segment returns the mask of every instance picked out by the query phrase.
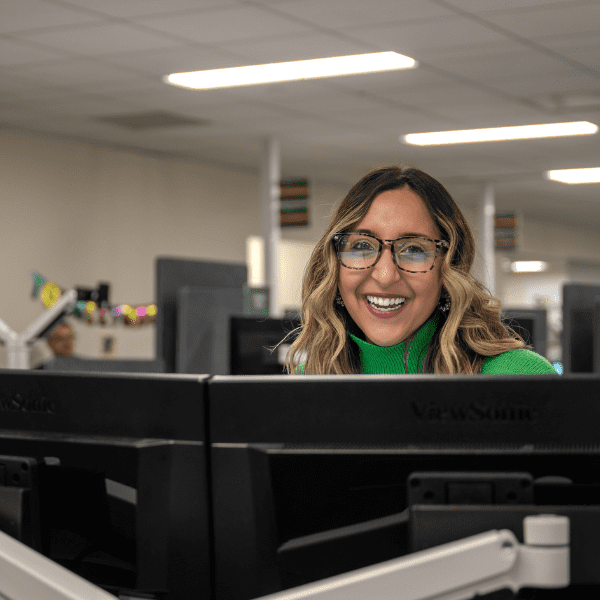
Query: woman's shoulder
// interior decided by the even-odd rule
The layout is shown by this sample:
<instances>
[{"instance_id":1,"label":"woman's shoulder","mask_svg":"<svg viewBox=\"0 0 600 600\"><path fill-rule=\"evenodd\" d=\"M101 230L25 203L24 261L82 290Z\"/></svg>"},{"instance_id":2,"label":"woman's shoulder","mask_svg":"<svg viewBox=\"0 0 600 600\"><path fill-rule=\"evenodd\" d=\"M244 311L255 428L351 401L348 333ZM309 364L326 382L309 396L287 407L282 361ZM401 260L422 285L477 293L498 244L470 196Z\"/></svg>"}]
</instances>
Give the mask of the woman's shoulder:
<instances>
[{"instance_id":1,"label":"woman's shoulder","mask_svg":"<svg viewBox=\"0 0 600 600\"><path fill-rule=\"evenodd\" d=\"M524 349L514 349L495 356L487 357L484 361L481 372L485 374L506 374L510 375L527 374L557 374L557 372L549 361L542 356L530 350Z\"/></svg>"}]
</instances>

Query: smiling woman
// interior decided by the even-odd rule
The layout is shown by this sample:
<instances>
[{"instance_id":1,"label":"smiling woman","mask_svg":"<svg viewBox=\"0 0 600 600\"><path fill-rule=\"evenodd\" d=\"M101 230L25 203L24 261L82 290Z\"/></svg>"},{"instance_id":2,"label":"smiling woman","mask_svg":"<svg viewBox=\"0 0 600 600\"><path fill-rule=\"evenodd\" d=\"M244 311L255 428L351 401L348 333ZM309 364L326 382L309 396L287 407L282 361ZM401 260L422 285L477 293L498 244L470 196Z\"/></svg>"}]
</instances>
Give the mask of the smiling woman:
<instances>
[{"instance_id":1,"label":"smiling woman","mask_svg":"<svg viewBox=\"0 0 600 600\"><path fill-rule=\"evenodd\" d=\"M323 236L314 249L304 276L300 333L288 352L288 373L323 374L359 373L424 373L556 374L550 362L529 350L517 333L501 324L500 303L470 274L475 254L474 237L462 213L444 187L429 175L414 168L384 167L370 172L353 187L335 211ZM306 356L305 362L299 365L301 356Z\"/></svg>"}]
</instances>

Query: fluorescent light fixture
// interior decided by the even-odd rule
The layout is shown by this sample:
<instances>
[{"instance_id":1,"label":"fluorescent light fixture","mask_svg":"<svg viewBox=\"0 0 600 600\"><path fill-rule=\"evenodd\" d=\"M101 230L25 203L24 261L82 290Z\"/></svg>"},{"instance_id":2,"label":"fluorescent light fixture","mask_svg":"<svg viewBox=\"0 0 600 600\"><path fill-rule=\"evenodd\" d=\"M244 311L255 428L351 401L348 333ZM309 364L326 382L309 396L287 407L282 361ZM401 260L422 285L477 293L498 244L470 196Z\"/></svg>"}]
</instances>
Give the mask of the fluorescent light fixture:
<instances>
[{"instance_id":1,"label":"fluorescent light fixture","mask_svg":"<svg viewBox=\"0 0 600 600\"><path fill-rule=\"evenodd\" d=\"M546 270L548 266L546 262L540 261L516 261L511 263L511 271L516 273L537 272L541 272Z\"/></svg>"},{"instance_id":2,"label":"fluorescent light fixture","mask_svg":"<svg viewBox=\"0 0 600 600\"><path fill-rule=\"evenodd\" d=\"M598 126L592 123L583 121L584 122L575 122L533 125L464 130L433 132L408 134L400 137L400 140L408 144L422 146L497 141L554 137L595 134L598 130Z\"/></svg>"},{"instance_id":3,"label":"fluorescent light fixture","mask_svg":"<svg viewBox=\"0 0 600 600\"><path fill-rule=\"evenodd\" d=\"M416 61L409 57L391 51L383 52L277 63L170 74L163 78L164 83L192 89L212 89L228 87L256 85L270 83L298 80L329 77L412 68L417 65Z\"/></svg>"},{"instance_id":4,"label":"fluorescent light fixture","mask_svg":"<svg viewBox=\"0 0 600 600\"><path fill-rule=\"evenodd\" d=\"M546 178L551 180L569 184L579 184L600 183L600 167L595 168L584 168L572 169L554 170L546 171L545 174Z\"/></svg>"}]
</instances>

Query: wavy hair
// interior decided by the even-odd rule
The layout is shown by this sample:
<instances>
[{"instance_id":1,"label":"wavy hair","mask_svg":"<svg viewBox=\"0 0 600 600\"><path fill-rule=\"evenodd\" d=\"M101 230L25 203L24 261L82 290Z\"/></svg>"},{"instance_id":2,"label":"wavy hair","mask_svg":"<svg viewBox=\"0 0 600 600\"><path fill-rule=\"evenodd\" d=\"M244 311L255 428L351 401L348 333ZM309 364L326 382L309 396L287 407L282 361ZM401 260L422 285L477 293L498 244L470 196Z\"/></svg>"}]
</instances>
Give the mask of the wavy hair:
<instances>
[{"instance_id":1,"label":"wavy hair","mask_svg":"<svg viewBox=\"0 0 600 600\"><path fill-rule=\"evenodd\" d=\"M514 349L527 347L520 336L501 322L501 302L470 274L475 256L475 245L472 232L462 213L446 189L436 180L420 170L409 167L388 166L372 170L353 186L332 215L325 232L315 247L305 270L302 291L301 325L294 333L298 335L289 350L286 367L288 373L298 373L299 365L304 362L303 373L308 374L330 374L361 373L361 368L356 345L346 332L361 332L345 308L336 304L340 266L332 241L333 234L350 230L364 218L372 203L379 194L389 190L409 188L423 200L444 241L449 242L449 248L441 257L442 294L450 296L451 307L447 314L439 311L439 325L424 364L424 371L445 374L480 372L484 359Z\"/></svg>"}]
</instances>

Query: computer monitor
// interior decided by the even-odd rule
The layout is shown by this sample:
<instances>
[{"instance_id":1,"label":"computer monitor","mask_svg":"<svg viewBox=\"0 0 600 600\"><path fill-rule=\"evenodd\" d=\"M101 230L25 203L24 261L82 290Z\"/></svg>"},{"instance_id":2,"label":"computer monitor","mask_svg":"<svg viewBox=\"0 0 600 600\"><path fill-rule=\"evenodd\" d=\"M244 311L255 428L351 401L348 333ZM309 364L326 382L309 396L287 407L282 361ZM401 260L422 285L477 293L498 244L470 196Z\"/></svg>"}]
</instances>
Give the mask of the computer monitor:
<instances>
[{"instance_id":1,"label":"computer monitor","mask_svg":"<svg viewBox=\"0 0 600 600\"><path fill-rule=\"evenodd\" d=\"M562 342L564 373L600 373L600 356L598 356L600 332L600 322L597 314L600 310L600 286L596 285L580 284L573 283L563 285L563 327Z\"/></svg>"},{"instance_id":2,"label":"computer monitor","mask_svg":"<svg viewBox=\"0 0 600 600\"><path fill-rule=\"evenodd\" d=\"M37 367L38 370L57 372L95 372L118 373L157 373L161 372L159 361L154 360L132 359L89 359L78 357L59 357L55 356L46 362Z\"/></svg>"},{"instance_id":3,"label":"computer monitor","mask_svg":"<svg viewBox=\"0 0 600 600\"><path fill-rule=\"evenodd\" d=\"M247 600L402 556L413 551L493 529L511 529L522 542L522 515L547 513L570 516L571 522L571 584L562 597L570 598L588 584L600 592L600 448L597 443L600 408L597 398L600 380L597 376L392 376L345 375L339 376L246 376L211 378L208 385L215 562L215 600ZM408 499L421 490L413 505ZM416 486L415 473L423 483Z\"/></svg>"},{"instance_id":4,"label":"computer monitor","mask_svg":"<svg viewBox=\"0 0 600 600\"><path fill-rule=\"evenodd\" d=\"M298 318L287 318L279 319L264 317L230 317L230 375L258 375L281 374L285 372L285 365L286 353L297 334L288 335L301 324ZM284 338L286 343L280 344Z\"/></svg>"},{"instance_id":5,"label":"computer monitor","mask_svg":"<svg viewBox=\"0 0 600 600\"><path fill-rule=\"evenodd\" d=\"M505 325L511 328L523 338L526 344L531 345L534 351L542 356L546 356L547 352L547 311L544 309L506 309L502 311L502 319Z\"/></svg>"},{"instance_id":6,"label":"computer monitor","mask_svg":"<svg viewBox=\"0 0 600 600\"><path fill-rule=\"evenodd\" d=\"M0 522L12 523L10 533L56 562L115 595L166 600L190 600L210 596L210 559L206 444L205 397L206 376L143 374L84 374L2 370L0 374L0 476L4 477L0 490Z\"/></svg>"},{"instance_id":7,"label":"computer monitor","mask_svg":"<svg viewBox=\"0 0 600 600\"><path fill-rule=\"evenodd\" d=\"M178 292L183 288L231 288L233 294L238 294L240 303L243 309L243 289L247 282L247 267L243 264L238 264L165 257L157 257L156 262L156 298L158 310L156 318L156 344L157 360L161 362L163 372L177 373L178 329Z\"/></svg>"}]
</instances>

